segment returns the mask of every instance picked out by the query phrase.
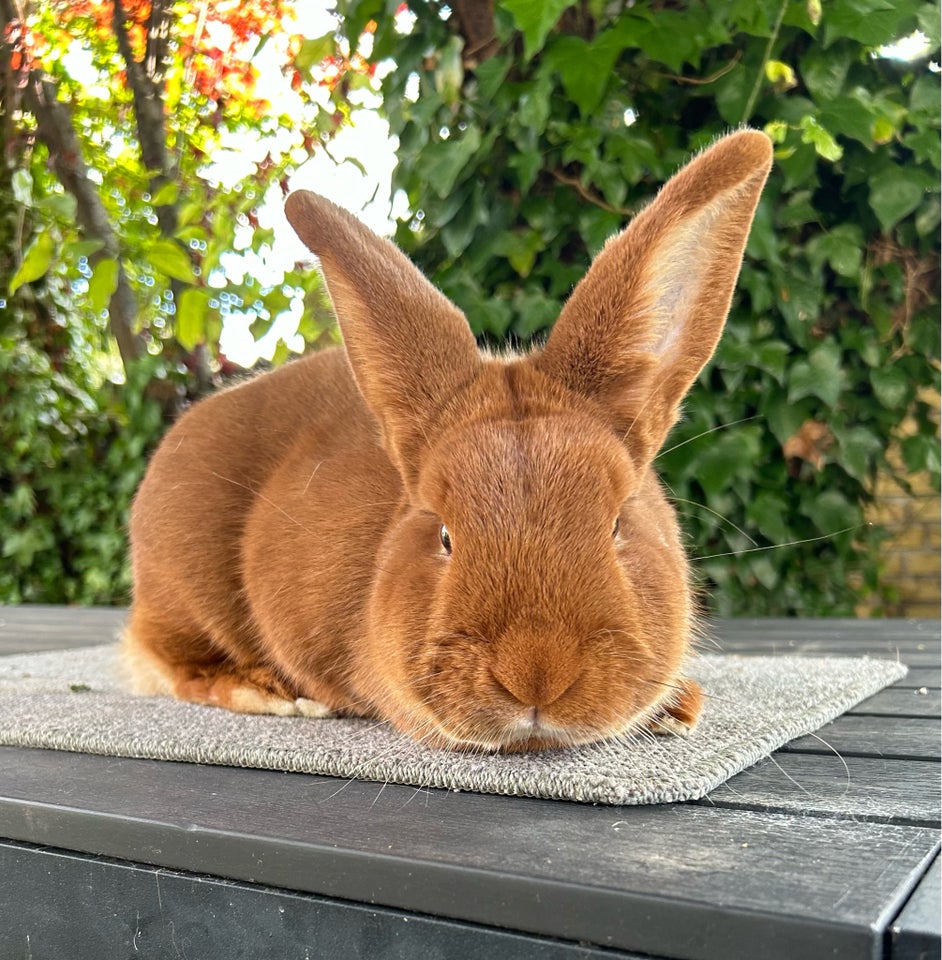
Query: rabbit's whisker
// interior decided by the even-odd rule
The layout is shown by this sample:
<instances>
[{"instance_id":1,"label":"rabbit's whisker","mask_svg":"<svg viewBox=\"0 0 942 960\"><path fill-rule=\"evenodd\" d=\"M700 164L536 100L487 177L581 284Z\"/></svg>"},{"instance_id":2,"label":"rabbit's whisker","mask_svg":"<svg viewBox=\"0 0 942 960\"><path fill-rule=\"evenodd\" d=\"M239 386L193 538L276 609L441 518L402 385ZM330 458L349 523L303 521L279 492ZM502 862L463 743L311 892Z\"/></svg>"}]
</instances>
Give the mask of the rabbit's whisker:
<instances>
[{"instance_id":1,"label":"rabbit's whisker","mask_svg":"<svg viewBox=\"0 0 942 960\"><path fill-rule=\"evenodd\" d=\"M734 421L716 426L678 443L666 449L661 450L654 459L654 461L684 446L712 433L755 420L762 418L757 414Z\"/></svg>"},{"instance_id":2,"label":"rabbit's whisker","mask_svg":"<svg viewBox=\"0 0 942 960\"><path fill-rule=\"evenodd\" d=\"M215 471L211 471L212 475L221 480L248 491L277 510L290 521L295 524L313 537L315 533L288 513L276 503L250 485L241 482L229 477L220 474Z\"/></svg>"},{"instance_id":3,"label":"rabbit's whisker","mask_svg":"<svg viewBox=\"0 0 942 960\"><path fill-rule=\"evenodd\" d=\"M733 551L691 558L692 563L733 556L739 556L751 553L767 551L829 540L837 536L873 525L867 521L816 537L790 541L783 543L744 549L739 551Z\"/></svg>"}]
</instances>

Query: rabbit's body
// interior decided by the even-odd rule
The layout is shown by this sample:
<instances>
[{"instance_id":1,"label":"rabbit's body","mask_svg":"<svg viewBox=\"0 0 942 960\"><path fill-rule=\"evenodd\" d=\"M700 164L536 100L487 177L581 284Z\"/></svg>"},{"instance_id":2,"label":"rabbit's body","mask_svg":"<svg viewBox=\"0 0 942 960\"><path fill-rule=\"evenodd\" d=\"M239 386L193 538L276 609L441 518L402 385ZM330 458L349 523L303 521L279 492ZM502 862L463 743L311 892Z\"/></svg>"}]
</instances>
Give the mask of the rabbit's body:
<instances>
[{"instance_id":1,"label":"rabbit's body","mask_svg":"<svg viewBox=\"0 0 942 960\"><path fill-rule=\"evenodd\" d=\"M180 683L193 681L199 694L199 679L220 673L268 670L286 686L277 699L286 699L291 676L286 664L274 662L263 632L262 600L267 582L281 595L274 610L283 618L293 595L315 585L324 601L299 634L344 643L334 606L350 611L364 603L356 584L365 577L356 542L385 513L374 511L369 519L345 510L349 491L364 489L364 514L370 501L396 499L398 478L377 443L376 423L367 411L342 351L326 349L203 400L186 413L162 441L138 493L131 523L132 560L135 577L135 601L127 634L140 692L176 692ZM337 707L346 702L337 672L343 658L333 655L331 669L317 671L306 684L294 677L291 700L300 696ZM276 547L297 534L312 538L303 569ZM195 698L236 708L223 688ZM350 545L337 556L313 548L321 537L325 543ZM269 705L281 712L301 712L274 700ZM254 592L248 578L252 571L262 575ZM315 651L307 643L295 652L308 657ZM243 707L263 707L242 693ZM292 513L295 500L302 500L304 509Z\"/></svg>"},{"instance_id":2,"label":"rabbit's body","mask_svg":"<svg viewBox=\"0 0 942 960\"><path fill-rule=\"evenodd\" d=\"M254 712L376 716L418 739L449 746L530 749L616 736L652 722L694 724L701 692L680 674L693 629L688 571L676 519L651 466L686 389L711 353L722 327L755 202L769 166L768 140L759 134L742 133L727 138L681 173L623 235L610 242L571 299L545 349L519 358L479 355L463 317L393 248L325 201L304 194L289 199L289 218L320 258L345 336L346 351L327 350L209 398L187 413L161 443L135 502L131 532L136 594L124 648L139 690ZM719 252L702 252L704 236Z\"/></svg>"}]
</instances>

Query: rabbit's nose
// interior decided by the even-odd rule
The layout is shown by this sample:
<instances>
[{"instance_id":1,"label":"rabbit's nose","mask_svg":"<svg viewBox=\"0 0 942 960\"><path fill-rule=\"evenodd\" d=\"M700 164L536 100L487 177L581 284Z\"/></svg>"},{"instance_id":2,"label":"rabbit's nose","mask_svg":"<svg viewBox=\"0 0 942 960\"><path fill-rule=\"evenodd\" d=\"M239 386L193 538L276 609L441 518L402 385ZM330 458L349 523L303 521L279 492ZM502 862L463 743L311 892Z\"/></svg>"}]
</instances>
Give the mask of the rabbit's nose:
<instances>
[{"instance_id":1,"label":"rabbit's nose","mask_svg":"<svg viewBox=\"0 0 942 960\"><path fill-rule=\"evenodd\" d=\"M577 672L533 663L524 665L520 664L499 665L491 670L494 679L501 688L521 704L533 711L549 706L558 700L571 688L578 678Z\"/></svg>"}]
</instances>

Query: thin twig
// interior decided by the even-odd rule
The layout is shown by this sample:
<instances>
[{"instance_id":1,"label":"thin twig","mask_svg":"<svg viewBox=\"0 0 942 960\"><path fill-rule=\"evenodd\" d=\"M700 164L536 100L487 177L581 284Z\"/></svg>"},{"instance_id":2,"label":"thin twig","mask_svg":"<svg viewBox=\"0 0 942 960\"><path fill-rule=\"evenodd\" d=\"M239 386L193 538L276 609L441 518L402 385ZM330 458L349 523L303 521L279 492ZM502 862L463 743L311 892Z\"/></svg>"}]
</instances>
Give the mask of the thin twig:
<instances>
[{"instance_id":1,"label":"thin twig","mask_svg":"<svg viewBox=\"0 0 942 960\"><path fill-rule=\"evenodd\" d=\"M569 176L557 170L550 170L551 175L559 182L574 188L583 199L609 212L624 216L632 216L634 211L624 208L616 207L609 204L603 199L588 189L578 178Z\"/></svg>"},{"instance_id":2,"label":"thin twig","mask_svg":"<svg viewBox=\"0 0 942 960\"><path fill-rule=\"evenodd\" d=\"M745 123L751 115L763 83L766 66L770 59L773 47L778 38L781 27L788 4L788 0L782 0L774 27L765 49L760 67L752 90L748 99L740 122Z\"/></svg>"},{"instance_id":3,"label":"thin twig","mask_svg":"<svg viewBox=\"0 0 942 960\"><path fill-rule=\"evenodd\" d=\"M656 73L655 75L662 78L668 79L681 84L694 85L707 85L713 83L727 74L735 67L741 58L741 51L737 51L729 63L706 78L686 77L678 75L661 73Z\"/></svg>"}]
</instances>

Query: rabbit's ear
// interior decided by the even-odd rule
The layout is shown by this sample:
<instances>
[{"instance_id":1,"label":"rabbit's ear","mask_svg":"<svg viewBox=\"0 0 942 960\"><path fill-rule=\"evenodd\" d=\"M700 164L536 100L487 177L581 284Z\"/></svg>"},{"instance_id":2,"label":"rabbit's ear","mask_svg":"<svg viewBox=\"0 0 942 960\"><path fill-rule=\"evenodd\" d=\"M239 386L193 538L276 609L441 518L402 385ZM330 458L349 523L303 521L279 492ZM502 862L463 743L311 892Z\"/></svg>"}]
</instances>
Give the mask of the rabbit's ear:
<instances>
[{"instance_id":1,"label":"rabbit's ear","mask_svg":"<svg viewBox=\"0 0 942 960\"><path fill-rule=\"evenodd\" d=\"M335 309L358 388L381 426L387 451L405 477L413 477L420 448L426 441L429 421L445 401L477 374L481 364L474 337L462 312L435 288L396 246L373 233L349 213L317 194L300 190L288 196L285 215L303 242L317 255Z\"/></svg>"},{"instance_id":2,"label":"rabbit's ear","mask_svg":"<svg viewBox=\"0 0 942 960\"><path fill-rule=\"evenodd\" d=\"M543 351L533 362L539 369L602 405L640 466L651 461L678 416L680 401L715 349L727 315L755 208L772 162L770 139L757 131L740 131L721 139L672 178L643 212L621 233L608 242L566 304Z\"/></svg>"}]
</instances>

